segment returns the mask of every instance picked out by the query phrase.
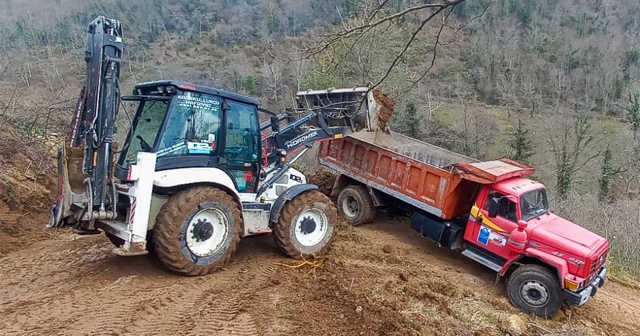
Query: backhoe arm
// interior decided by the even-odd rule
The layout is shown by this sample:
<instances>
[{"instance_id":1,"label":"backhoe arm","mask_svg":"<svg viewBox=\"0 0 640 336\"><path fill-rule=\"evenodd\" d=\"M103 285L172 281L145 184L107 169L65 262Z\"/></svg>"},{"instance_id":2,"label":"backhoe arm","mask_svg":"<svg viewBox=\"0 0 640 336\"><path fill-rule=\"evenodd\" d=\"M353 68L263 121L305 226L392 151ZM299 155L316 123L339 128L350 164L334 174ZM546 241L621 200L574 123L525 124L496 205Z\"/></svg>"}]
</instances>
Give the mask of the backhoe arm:
<instances>
[{"instance_id":1,"label":"backhoe arm","mask_svg":"<svg viewBox=\"0 0 640 336\"><path fill-rule=\"evenodd\" d=\"M121 21L99 16L88 25L87 51L85 51L86 75L72 119L69 135L65 146L60 150L58 159L59 173L58 200L52 211L52 216L49 226L61 226L66 217L74 215L74 221L88 221L99 218L104 219L115 218L115 192L112 179L114 156L112 144L115 140L116 128L115 124L120 98L119 86L120 64L123 50ZM79 164L82 151L81 165Z\"/></svg>"}]
</instances>

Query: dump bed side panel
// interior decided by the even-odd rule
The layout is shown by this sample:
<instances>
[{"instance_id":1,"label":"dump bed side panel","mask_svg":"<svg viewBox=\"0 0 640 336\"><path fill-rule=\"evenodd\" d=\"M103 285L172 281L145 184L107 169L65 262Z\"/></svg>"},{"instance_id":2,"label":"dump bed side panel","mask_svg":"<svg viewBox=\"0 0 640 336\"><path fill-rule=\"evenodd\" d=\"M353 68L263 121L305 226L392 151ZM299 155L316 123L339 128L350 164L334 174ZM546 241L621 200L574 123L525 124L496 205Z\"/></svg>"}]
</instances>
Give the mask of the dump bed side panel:
<instances>
[{"instance_id":1,"label":"dump bed side panel","mask_svg":"<svg viewBox=\"0 0 640 336\"><path fill-rule=\"evenodd\" d=\"M371 187L401 200L423 210L445 219L456 217L470 210L471 206L468 200L470 195L466 193L475 186L470 186L467 181L463 181L455 174L385 148L367 141L348 136L342 139L337 139L321 143L319 151L319 163Z\"/></svg>"},{"instance_id":2,"label":"dump bed side panel","mask_svg":"<svg viewBox=\"0 0 640 336\"><path fill-rule=\"evenodd\" d=\"M412 159L417 160L437 168L441 168L460 163L476 163L480 161L461 154L449 151L440 147L425 142L394 132L385 133L381 131L375 132L357 132L348 136L408 157Z\"/></svg>"}]
</instances>

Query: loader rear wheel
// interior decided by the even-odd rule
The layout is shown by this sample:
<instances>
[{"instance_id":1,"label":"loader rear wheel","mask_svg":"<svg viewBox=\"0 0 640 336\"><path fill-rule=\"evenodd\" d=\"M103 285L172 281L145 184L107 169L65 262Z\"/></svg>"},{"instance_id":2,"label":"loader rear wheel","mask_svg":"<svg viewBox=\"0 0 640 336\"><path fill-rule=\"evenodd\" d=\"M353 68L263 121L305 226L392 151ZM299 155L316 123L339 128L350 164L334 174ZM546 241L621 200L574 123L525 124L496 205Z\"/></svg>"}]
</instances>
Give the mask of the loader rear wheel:
<instances>
[{"instance_id":1,"label":"loader rear wheel","mask_svg":"<svg viewBox=\"0 0 640 336\"><path fill-rule=\"evenodd\" d=\"M562 292L558 278L552 271L543 266L535 264L529 264L518 267L507 280L507 291L509 299L514 306L527 314L533 313L539 317L550 318L556 314L561 309L563 301Z\"/></svg>"},{"instance_id":2,"label":"loader rear wheel","mask_svg":"<svg viewBox=\"0 0 640 336\"><path fill-rule=\"evenodd\" d=\"M236 249L239 242L242 225L241 218L241 211L236 201L227 193L218 188L208 187L196 187L181 191L172 196L161 209L156 219L154 230L153 243L156 254L160 261L171 271L185 275L204 275L216 271L227 263Z\"/></svg>"},{"instance_id":3,"label":"loader rear wheel","mask_svg":"<svg viewBox=\"0 0 640 336\"><path fill-rule=\"evenodd\" d=\"M275 242L281 252L288 257L296 259L304 258L311 259L323 255L328 248L334 236L336 223L338 219L337 209L329 198L318 190L309 190L298 195L286 203L282 209L278 221L273 228L273 234Z\"/></svg>"},{"instance_id":4,"label":"loader rear wheel","mask_svg":"<svg viewBox=\"0 0 640 336\"><path fill-rule=\"evenodd\" d=\"M371 222L374 218L376 214L376 209L366 187L362 185L350 185L343 189L340 193L337 200L339 213L342 218L353 226L357 226Z\"/></svg>"}]
</instances>

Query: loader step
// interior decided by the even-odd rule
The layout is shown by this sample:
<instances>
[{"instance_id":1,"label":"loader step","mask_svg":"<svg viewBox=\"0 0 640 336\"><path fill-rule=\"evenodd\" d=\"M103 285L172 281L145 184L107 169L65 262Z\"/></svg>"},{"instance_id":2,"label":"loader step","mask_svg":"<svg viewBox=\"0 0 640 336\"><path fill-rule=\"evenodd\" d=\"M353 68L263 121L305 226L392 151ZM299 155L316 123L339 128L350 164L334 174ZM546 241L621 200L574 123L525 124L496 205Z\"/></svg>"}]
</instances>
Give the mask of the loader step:
<instances>
[{"instance_id":1,"label":"loader step","mask_svg":"<svg viewBox=\"0 0 640 336\"><path fill-rule=\"evenodd\" d=\"M102 231L101 231L97 229L92 230L80 229L75 229L74 232L79 235L97 235L102 234Z\"/></svg>"},{"instance_id":2,"label":"loader step","mask_svg":"<svg viewBox=\"0 0 640 336\"><path fill-rule=\"evenodd\" d=\"M470 246L462 252L462 256L463 255L489 268L494 271L499 272L502 268L505 262L504 259L494 255L493 253Z\"/></svg>"}]
</instances>

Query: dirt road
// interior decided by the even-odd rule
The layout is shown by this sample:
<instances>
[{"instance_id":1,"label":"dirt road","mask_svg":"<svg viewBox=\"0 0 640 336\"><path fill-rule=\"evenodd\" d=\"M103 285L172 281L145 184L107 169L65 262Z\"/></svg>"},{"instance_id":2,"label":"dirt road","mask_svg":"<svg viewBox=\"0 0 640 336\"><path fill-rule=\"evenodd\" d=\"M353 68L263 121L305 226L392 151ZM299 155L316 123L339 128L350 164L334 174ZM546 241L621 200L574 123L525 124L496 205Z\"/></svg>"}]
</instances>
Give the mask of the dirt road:
<instances>
[{"instance_id":1,"label":"dirt road","mask_svg":"<svg viewBox=\"0 0 640 336\"><path fill-rule=\"evenodd\" d=\"M0 257L0 335L370 335L504 335L511 315L519 313L510 306L504 292L504 283L495 285L492 273L480 266L417 236L403 219L380 219L375 223L359 228L343 227L329 258L319 267L308 265L296 268L284 266L297 264L277 254L269 235L243 240L235 258L228 268L209 276L194 278L176 276L168 273L148 256L123 258L110 254L111 246L103 236L78 237L66 232L47 236L37 230L33 234L41 236L33 243ZM640 314L637 291L608 282L595 299L580 309L566 309L555 319L547 321L521 316L528 325L527 335L635 335L640 331Z\"/></svg>"}]
</instances>

